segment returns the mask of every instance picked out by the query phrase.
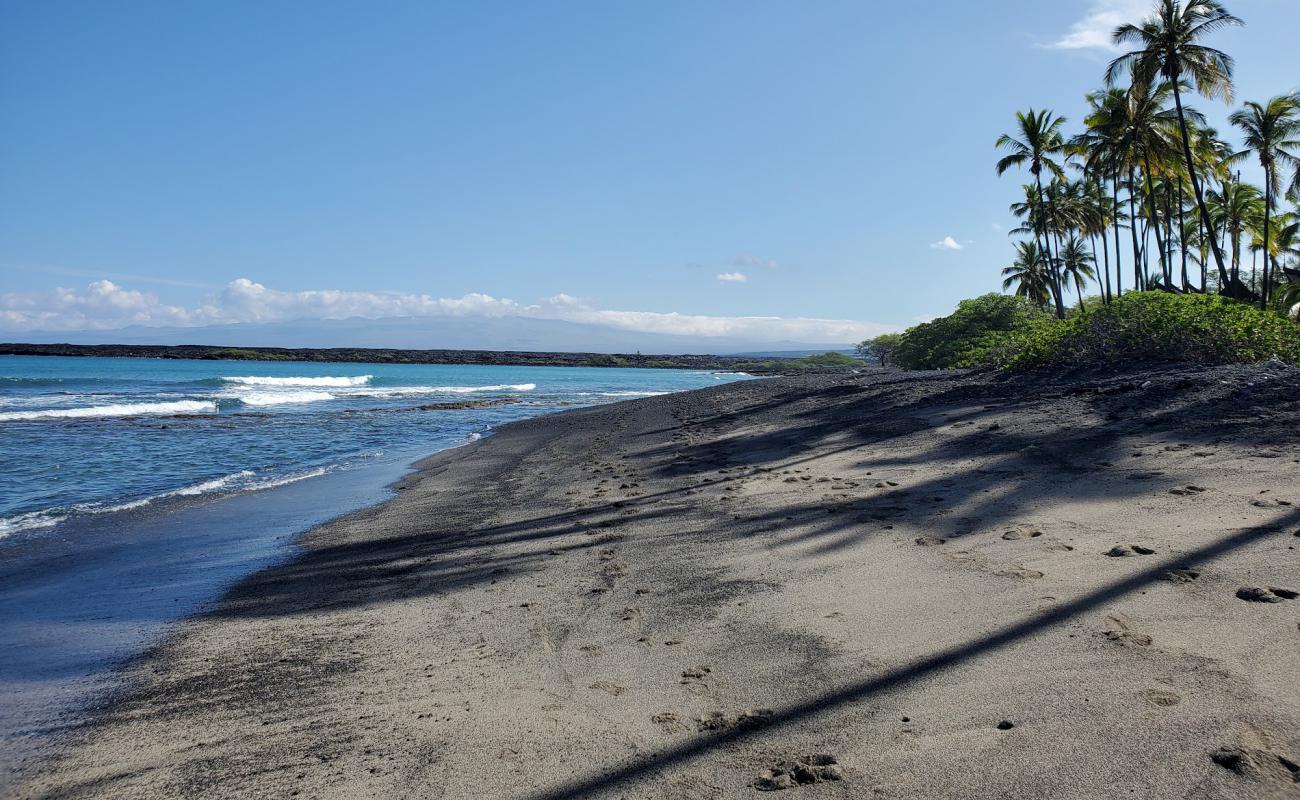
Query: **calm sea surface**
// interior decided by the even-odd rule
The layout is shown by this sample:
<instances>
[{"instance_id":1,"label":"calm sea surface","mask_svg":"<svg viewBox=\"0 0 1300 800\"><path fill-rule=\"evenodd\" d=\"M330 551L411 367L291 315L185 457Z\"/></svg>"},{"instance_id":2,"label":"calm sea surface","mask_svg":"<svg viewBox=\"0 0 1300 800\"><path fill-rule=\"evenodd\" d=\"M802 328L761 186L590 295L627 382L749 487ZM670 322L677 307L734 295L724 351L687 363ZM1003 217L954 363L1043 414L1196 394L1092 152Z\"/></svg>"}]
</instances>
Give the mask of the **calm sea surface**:
<instances>
[{"instance_id":1,"label":"calm sea surface","mask_svg":"<svg viewBox=\"0 0 1300 800\"><path fill-rule=\"evenodd\" d=\"M360 465L397 450L424 454L468 441L502 423L559 409L706 386L745 377L737 374L661 370L431 365L342 364L0 356L0 539L36 535L76 518L207 496L259 490Z\"/></svg>"}]
</instances>

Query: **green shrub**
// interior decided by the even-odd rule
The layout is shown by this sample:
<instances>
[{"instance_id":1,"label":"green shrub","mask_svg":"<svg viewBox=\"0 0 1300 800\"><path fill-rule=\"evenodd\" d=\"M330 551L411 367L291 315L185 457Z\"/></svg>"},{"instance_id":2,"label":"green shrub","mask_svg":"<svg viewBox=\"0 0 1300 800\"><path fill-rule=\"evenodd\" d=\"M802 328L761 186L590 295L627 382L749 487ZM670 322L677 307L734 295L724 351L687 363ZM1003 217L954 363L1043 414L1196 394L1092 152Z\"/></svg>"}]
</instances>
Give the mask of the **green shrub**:
<instances>
[{"instance_id":1,"label":"green shrub","mask_svg":"<svg viewBox=\"0 0 1300 800\"><path fill-rule=\"evenodd\" d=\"M905 369L940 369L971 366L984 362L983 353L993 344L992 335L1012 331L1052 317L1024 298L993 294L988 294L977 298L961 301L954 313L906 330L896 342L892 356L894 364Z\"/></svg>"},{"instance_id":2,"label":"green shrub","mask_svg":"<svg viewBox=\"0 0 1300 800\"><path fill-rule=\"evenodd\" d=\"M863 341L854 347L856 351L863 360L873 359L877 360L880 366L887 366L893 363L895 353L902 340L903 334L899 333L886 333Z\"/></svg>"},{"instance_id":3,"label":"green shrub","mask_svg":"<svg viewBox=\"0 0 1300 800\"><path fill-rule=\"evenodd\" d=\"M1013 371L1045 367L1114 366L1129 363L1173 362L1213 364L1262 362L1275 357L1291 363L1300 363L1300 326L1277 314L1217 296L1142 292L1132 293L1062 322L1045 317L988 338L976 360L979 364Z\"/></svg>"},{"instance_id":4,"label":"green shrub","mask_svg":"<svg viewBox=\"0 0 1300 800\"><path fill-rule=\"evenodd\" d=\"M801 366L818 369L837 368L854 368L862 366L862 361L839 352L828 352L804 357L798 360Z\"/></svg>"}]
</instances>

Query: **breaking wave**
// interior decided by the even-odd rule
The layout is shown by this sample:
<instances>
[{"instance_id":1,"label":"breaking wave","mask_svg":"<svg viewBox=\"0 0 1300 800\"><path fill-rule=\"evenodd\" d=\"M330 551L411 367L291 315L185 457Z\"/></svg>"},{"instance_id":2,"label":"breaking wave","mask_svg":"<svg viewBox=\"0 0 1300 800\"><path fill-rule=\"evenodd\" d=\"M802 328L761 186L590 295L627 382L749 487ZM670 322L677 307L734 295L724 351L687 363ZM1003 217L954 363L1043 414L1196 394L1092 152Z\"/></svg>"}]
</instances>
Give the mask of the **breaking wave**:
<instances>
[{"instance_id":1,"label":"breaking wave","mask_svg":"<svg viewBox=\"0 0 1300 800\"><path fill-rule=\"evenodd\" d=\"M76 419L180 414L217 413L217 403L213 401L179 401L148 403L120 404L74 408L47 409L43 410L0 412L0 422L9 421L31 421L51 419Z\"/></svg>"},{"instance_id":2,"label":"breaking wave","mask_svg":"<svg viewBox=\"0 0 1300 800\"><path fill-rule=\"evenodd\" d=\"M327 376L319 377L297 376L236 376L222 377L221 381L230 384L249 386L273 386L318 387L334 387L339 388L363 386L369 385L373 375L364 375L360 376Z\"/></svg>"}]
</instances>

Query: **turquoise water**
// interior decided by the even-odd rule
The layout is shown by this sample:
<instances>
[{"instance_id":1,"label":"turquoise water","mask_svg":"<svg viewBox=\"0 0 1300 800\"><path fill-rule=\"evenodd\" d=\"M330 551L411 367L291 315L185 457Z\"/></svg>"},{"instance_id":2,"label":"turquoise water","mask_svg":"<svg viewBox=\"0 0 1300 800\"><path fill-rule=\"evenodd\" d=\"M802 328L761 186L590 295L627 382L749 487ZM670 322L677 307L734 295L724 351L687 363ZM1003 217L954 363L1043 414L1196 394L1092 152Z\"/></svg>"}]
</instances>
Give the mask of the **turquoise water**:
<instances>
[{"instance_id":1,"label":"turquoise water","mask_svg":"<svg viewBox=\"0 0 1300 800\"><path fill-rule=\"evenodd\" d=\"M564 408L714 385L746 376L699 371L442 365L334 364L7 356L0 359L0 539L38 536L85 517L265 489L362 465L396 452L425 454L469 441L503 423ZM469 402L467 409L446 407Z\"/></svg>"}]
</instances>

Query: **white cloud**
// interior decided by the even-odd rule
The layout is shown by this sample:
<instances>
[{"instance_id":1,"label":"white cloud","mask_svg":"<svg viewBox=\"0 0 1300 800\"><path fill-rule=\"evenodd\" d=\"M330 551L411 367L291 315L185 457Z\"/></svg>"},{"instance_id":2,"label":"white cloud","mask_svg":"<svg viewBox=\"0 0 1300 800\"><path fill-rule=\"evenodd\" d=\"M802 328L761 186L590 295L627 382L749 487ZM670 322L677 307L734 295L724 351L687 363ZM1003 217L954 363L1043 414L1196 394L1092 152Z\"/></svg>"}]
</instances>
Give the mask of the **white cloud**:
<instances>
[{"instance_id":1,"label":"white cloud","mask_svg":"<svg viewBox=\"0 0 1300 800\"><path fill-rule=\"evenodd\" d=\"M747 281L748 279L746 275L740 272L729 272L725 273L721 273L716 276L717 280L724 282L742 283Z\"/></svg>"},{"instance_id":2,"label":"white cloud","mask_svg":"<svg viewBox=\"0 0 1300 800\"><path fill-rule=\"evenodd\" d=\"M1117 27L1128 22L1139 22L1151 13L1154 0L1093 0L1085 17L1074 23L1065 35L1045 46L1055 49L1072 50L1096 50L1117 51L1112 42L1112 34Z\"/></svg>"},{"instance_id":3,"label":"white cloud","mask_svg":"<svg viewBox=\"0 0 1300 800\"><path fill-rule=\"evenodd\" d=\"M998 223L991 223L992 230L1000 232L1003 230L1003 226Z\"/></svg>"},{"instance_id":4,"label":"white cloud","mask_svg":"<svg viewBox=\"0 0 1300 800\"><path fill-rule=\"evenodd\" d=\"M930 248L935 249L954 251L958 251L962 250L964 246L958 242L951 236L946 236L939 241L930 244Z\"/></svg>"},{"instance_id":5,"label":"white cloud","mask_svg":"<svg viewBox=\"0 0 1300 800\"><path fill-rule=\"evenodd\" d=\"M890 326L853 320L771 317L727 317L661 312L600 309L577 297L560 293L533 305L474 292L458 298L437 298L426 294L361 292L334 290L284 291L270 288L246 278L238 278L192 308L165 304L155 295L128 289L106 280L96 281L81 289L58 288L48 292L0 293L0 331L39 331L109 330L130 325L190 327L216 324L269 322L286 320L400 317L523 317L587 323L640 332L705 336L734 336L760 341L784 340L814 342L856 341L893 330Z\"/></svg>"},{"instance_id":6,"label":"white cloud","mask_svg":"<svg viewBox=\"0 0 1300 800\"><path fill-rule=\"evenodd\" d=\"M749 268L761 268L775 270L780 268L778 262L772 259L765 259L750 255L742 255L735 257L732 261L732 265L736 267Z\"/></svg>"}]
</instances>

